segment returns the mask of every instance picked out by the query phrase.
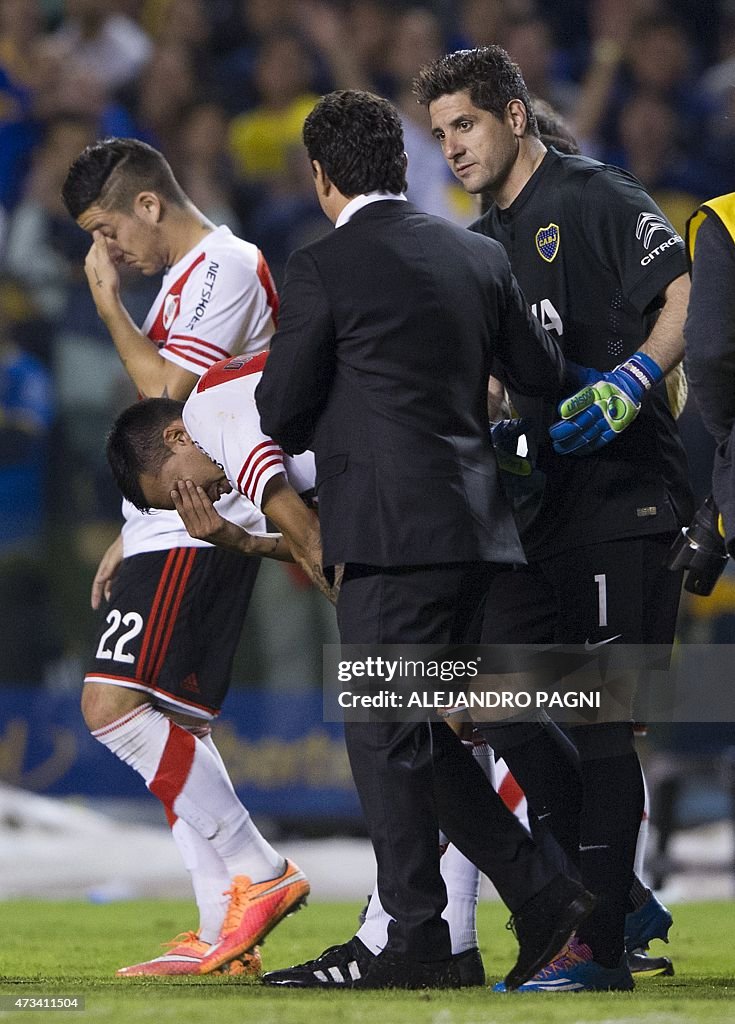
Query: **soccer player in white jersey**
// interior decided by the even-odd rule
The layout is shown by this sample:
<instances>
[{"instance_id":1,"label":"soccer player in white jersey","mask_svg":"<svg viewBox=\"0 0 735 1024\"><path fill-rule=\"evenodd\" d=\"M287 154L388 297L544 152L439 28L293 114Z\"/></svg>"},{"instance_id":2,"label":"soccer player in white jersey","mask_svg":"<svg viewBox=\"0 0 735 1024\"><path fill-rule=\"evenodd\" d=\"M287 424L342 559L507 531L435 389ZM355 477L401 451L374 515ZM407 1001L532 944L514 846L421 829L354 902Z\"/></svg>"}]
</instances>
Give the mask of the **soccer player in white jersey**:
<instances>
[{"instance_id":1,"label":"soccer player in white jersey","mask_svg":"<svg viewBox=\"0 0 735 1024\"><path fill-rule=\"evenodd\" d=\"M120 975L196 974L259 968L259 955L251 950L285 915L303 902L310 888L302 873L267 844L238 798L210 734L209 721L217 715L229 684L232 660L259 563L191 537L175 512L147 516L125 503L123 533L102 558L92 586L92 604L102 610L95 650L83 687L82 712L93 735L139 773L164 806L175 841L190 872L200 917L198 930L179 935L166 955L119 971ZM162 154L136 139L108 139L87 147L71 166L62 193L68 212L94 239L84 265L91 294L125 368L141 395L185 399L203 372L224 356L265 351L276 323L277 295L265 259L256 247L208 221L182 191ZM118 266L123 263L148 276L164 272L161 289L141 330L134 324L120 298ZM265 530L264 520L252 505L233 498L225 514L256 532Z\"/></svg>"},{"instance_id":2,"label":"soccer player in white jersey","mask_svg":"<svg viewBox=\"0 0 735 1024\"><path fill-rule=\"evenodd\" d=\"M315 484L314 458L310 451L291 458L262 432L254 395L268 353L249 358L238 357L218 363L205 373L185 403L163 398L149 399L134 404L120 414L107 437L107 457L123 496L143 513L152 509L177 509L191 534L247 555L257 554L282 560L296 560L319 589L330 599L334 598L333 586L325 579L321 564L321 546L318 519L309 507ZM263 536L249 532L240 525L247 511L226 520L214 503L229 516L234 505L227 497L263 513L283 534Z\"/></svg>"}]
</instances>

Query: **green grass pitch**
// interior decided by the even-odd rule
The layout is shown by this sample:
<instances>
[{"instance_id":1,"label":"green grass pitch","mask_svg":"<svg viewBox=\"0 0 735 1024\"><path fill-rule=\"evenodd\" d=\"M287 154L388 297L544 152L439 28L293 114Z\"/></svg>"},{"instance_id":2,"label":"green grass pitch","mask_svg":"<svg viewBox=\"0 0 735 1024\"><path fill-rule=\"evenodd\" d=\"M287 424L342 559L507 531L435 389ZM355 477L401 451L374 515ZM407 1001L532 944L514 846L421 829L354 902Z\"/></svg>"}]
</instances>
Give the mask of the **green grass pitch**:
<instances>
[{"instance_id":1,"label":"green grass pitch","mask_svg":"<svg viewBox=\"0 0 735 1024\"><path fill-rule=\"evenodd\" d=\"M670 952L676 966L676 977L642 980L634 993L500 995L481 989L447 992L367 992L275 991L233 978L115 979L115 968L160 954L160 942L194 923L193 906L180 902L129 902L101 905L78 902L11 901L1 904L0 996L85 996L85 1011L0 1010L0 1019L9 1021L63 1019L90 1024L122 1024L211 1021L215 1024L437 1024L579 1024L586 1022L633 1024L726 1024L735 1020L735 933L731 903L676 905L671 945L654 942L654 952ZM327 945L350 938L356 927L357 905L315 903L284 921L270 936L263 950L265 969L285 966L317 955ZM514 958L514 940L504 927L507 914L499 904L481 904L479 919L481 945L489 980L494 981L507 971Z\"/></svg>"}]
</instances>

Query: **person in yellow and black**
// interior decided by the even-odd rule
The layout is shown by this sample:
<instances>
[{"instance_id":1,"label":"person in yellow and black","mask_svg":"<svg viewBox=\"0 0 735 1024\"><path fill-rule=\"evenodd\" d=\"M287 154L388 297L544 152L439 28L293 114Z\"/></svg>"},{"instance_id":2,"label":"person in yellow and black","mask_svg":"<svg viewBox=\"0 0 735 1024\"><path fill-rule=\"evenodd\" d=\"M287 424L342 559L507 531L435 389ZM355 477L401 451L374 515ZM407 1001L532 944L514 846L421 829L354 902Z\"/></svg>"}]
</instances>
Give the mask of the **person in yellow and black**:
<instances>
[{"instance_id":1,"label":"person in yellow and black","mask_svg":"<svg viewBox=\"0 0 735 1024\"><path fill-rule=\"evenodd\" d=\"M713 499L720 516L720 530L710 529L714 535L711 545L717 553L714 564L721 570L724 565L724 554L735 554L735 461L733 457L735 418L735 309L732 302L732 287L735 280L735 192L707 201L693 214L687 225L687 249L691 265L692 283L685 329L686 360L688 380L705 427L717 443L713 471ZM724 546L716 547L717 532L724 538ZM714 510L710 520L716 524Z\"/></svg>"}]
</instances>

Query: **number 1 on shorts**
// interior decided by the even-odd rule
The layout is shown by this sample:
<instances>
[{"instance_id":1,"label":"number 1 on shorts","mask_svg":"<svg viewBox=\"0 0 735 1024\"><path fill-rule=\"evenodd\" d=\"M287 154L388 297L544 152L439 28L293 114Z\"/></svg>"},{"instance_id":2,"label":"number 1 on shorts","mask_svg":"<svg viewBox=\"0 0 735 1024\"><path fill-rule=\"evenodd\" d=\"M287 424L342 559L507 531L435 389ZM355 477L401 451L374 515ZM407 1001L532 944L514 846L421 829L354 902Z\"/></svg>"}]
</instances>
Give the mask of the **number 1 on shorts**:
<instances>
[{"instance_id":1,"label":"number 1 on shorts","mask_svg":"<svg viewBox=\"0 0 735 1024\"><path fill-rule=\"evenodd\" d=\"M599 627L607 626L607 603L606 580L606 573L593 576L598 588L598 623Z\"/></svg>"}]
</instances>

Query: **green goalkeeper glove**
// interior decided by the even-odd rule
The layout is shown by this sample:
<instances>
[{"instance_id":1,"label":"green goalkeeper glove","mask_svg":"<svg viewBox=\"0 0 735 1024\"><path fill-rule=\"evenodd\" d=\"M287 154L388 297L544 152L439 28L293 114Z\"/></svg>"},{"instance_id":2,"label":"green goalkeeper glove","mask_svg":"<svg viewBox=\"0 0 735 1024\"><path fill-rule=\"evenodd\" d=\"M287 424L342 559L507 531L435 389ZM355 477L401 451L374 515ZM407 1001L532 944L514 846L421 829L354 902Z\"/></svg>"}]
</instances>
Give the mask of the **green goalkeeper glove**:
<instances>
[{"instance_id":1,"label":"green goalkeeper glove","mask_svg":"<svg viewBox=\"0 0 735 1024\"><path fill-rule=\"evenodd\" d=\"M637 352L612 371L601 372L569 364L578 375L582 374L587 386L561 403L558 410L562 418L549 429L555 451L559 454L578 452L585 454L599 450L627 428L637 416L643 399L649 390L663 378L663 372L656 362L643 352Z\"/></svg>"}]
</instances>

